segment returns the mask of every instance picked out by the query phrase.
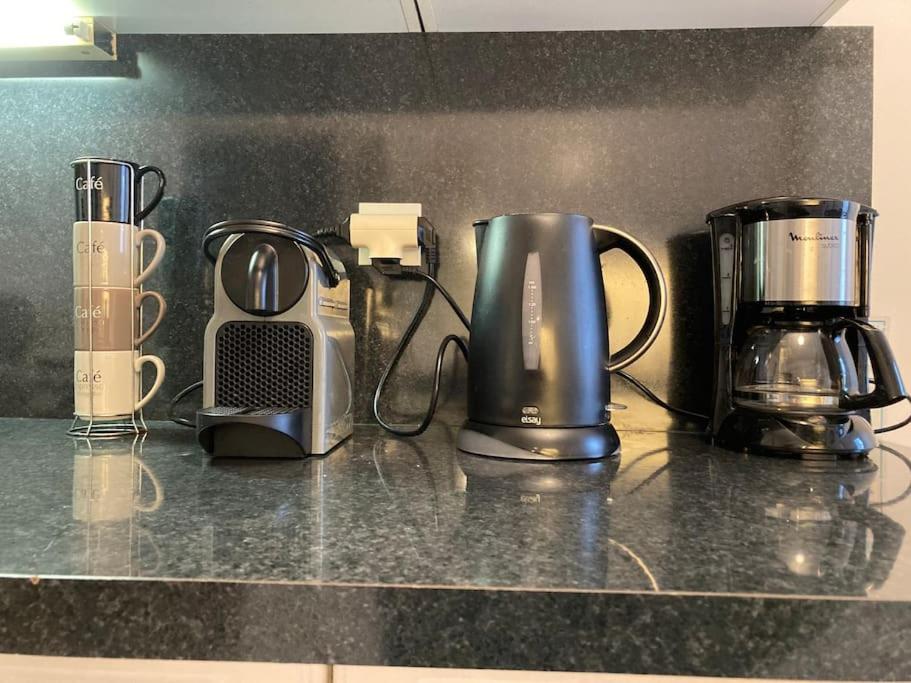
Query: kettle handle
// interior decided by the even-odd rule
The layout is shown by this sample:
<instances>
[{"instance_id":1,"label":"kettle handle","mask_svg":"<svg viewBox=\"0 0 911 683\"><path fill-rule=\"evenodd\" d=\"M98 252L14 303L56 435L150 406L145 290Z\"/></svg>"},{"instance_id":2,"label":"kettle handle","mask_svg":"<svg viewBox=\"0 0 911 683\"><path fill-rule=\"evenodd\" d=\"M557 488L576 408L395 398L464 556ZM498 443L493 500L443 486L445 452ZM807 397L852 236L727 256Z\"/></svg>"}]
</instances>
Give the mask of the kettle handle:
<instances>
[{"instance_id":1,"label":"kettle handle","mask_svg":"<svg viewBox=\"0 0 911 683\"><path fill-rule=\"evenodd\" d=\"M642 356L656 340L665 319L667 306L667 291L664 275L655 257L643 244L629 234L610 226L595 224L593 227L598 255L618 247L633 260L642 272L648 286L649 306L644 324L629 344L610 356L607 369L612 372L626 367Z\"/></svg>"},{"instance_id":2,"label":"kettle handle","mask_svg":"<svg viewBox=\"0 0 911 683\"><path fill-rule=\"evenodd\" d=\"M884 333L879 329L865 321L844 319L845 327L851 326L858 330L870 359L875 387L871 392L857 395L843 394L839 400L839 407L846 410L856 410L882 408L898 402L906 398L907 394L894 354Z\"/></svg>"}]
</instances>

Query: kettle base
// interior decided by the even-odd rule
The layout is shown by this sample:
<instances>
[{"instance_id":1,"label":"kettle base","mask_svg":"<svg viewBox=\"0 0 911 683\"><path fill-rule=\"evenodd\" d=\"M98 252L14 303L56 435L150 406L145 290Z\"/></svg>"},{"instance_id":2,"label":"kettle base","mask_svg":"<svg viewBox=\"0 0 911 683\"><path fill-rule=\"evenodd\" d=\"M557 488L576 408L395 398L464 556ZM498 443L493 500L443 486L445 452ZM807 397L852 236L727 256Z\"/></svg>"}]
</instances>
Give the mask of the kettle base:
<instances>
[{"instance_id":1,"label":"kettle base","mask_svg":"<svg viewBox=\"0 0 911 683\"><path fill-rule=\"evenodd\" d=\"M608 423L587 427L554 428L540 427L512 427L488 424L467 420L459 431L456 445L459 450L473 454L507 459L545 461L598 459L620 454L620 439L614 427Z\"/></svg>"}]
</instances>

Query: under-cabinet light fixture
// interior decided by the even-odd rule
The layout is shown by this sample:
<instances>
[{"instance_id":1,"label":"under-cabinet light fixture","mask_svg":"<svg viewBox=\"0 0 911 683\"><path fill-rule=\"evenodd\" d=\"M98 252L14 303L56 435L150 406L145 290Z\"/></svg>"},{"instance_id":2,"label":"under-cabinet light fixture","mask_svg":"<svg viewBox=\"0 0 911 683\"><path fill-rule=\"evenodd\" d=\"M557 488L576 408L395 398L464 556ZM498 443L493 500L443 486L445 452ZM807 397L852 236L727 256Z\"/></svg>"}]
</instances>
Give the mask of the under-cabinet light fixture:
<instances>
[{"instance_id":1,"label":"under-cabinet light fixture","mask_svg":"<svg viewBox=\"0 0 911 683\"><path fill-rule=\"evenodd\" d=\"M66 61L116 61L116 35L92 17L62 17L52 14L21 14L0 12L0 60L27 61L61 60Z\"/></svg>"}]
</instances>

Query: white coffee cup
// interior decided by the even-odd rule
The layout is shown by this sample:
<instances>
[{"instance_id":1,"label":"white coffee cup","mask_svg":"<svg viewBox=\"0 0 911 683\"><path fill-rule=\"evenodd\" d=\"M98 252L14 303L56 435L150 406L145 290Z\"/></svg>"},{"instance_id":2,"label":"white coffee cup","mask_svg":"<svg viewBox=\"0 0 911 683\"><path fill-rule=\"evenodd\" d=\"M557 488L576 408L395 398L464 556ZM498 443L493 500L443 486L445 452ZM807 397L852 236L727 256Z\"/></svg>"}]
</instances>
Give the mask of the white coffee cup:
<instances>
[{"instance_id":1,"label":"white coffee cup","mask_svg":"<svg viewBox=\"0 0 911 683\"><path fill-rule=\"evenodd\" d=\"M165 365L160 358L150 355L140 356L137 351L76 351L74 357L74 398L76 415L83 418L100 417L126 417L145 406L161 387L165 377ZM145 395L141 396L142 368L147 362L156 368L156 375L153 385Z\"/></svg>"},{"instance_id":2,"label":"white coffee cup","mask_svg":"<svg viewBox=\"0 0 911 683\"><path fill-rule=\"evenodd\" d=\"M157 231L149 229L138 230L130 224L96 221L81 221L73 223L73 270L75 286L106 286L132 288L144 282L160 264L165 252L165 240ZM140 246L144 240L152 240L156 246L154 256L142 270Z\"/></svg>"}]
</instances>

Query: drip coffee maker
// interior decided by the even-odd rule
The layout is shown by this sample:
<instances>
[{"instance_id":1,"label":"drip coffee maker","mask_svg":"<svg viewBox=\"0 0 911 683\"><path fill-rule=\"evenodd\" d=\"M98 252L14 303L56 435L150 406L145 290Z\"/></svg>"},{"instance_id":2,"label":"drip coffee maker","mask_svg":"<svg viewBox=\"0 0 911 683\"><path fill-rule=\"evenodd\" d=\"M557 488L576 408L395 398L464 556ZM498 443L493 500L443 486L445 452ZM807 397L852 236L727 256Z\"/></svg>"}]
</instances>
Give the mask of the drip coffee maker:
<instances>
[{"instance_id":1,"label":"drip coffee maker","mask_svg":"<svg viewBox=\"0 0 911 683\"><path fill-rule=\"evenodd\" d=\"M712 230L715 292L716 345L714 403L711 429L715 442L732 449L815 458L863 455L877 445L869 418L869 410L885 407L908 397L885 334L868 322L874 209L847 200L779 197L737 204L710 213L707 218Z\"/></svg>"}]
</instances>

